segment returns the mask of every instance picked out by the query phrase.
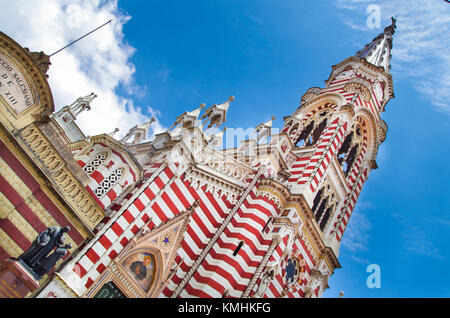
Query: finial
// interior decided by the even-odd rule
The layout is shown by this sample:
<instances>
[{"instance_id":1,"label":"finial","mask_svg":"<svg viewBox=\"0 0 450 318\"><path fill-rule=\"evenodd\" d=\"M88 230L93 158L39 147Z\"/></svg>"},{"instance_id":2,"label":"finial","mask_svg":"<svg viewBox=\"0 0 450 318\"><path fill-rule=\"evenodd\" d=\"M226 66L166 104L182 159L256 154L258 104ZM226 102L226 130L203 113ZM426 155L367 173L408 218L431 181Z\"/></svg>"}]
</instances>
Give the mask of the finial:
<instances>
[{"instance_id":1,"label":"finial","mask_svg":"<svg viewBox=\"0 0 450 318\"><path fill-rule=\"evenodd\" d=\"M199 206L200 202L200 200L198 199L194 201L187 209L187 211L191 212L191 213Z\"/></svg>"},{"instance_id":2,"label":"finial","mask_svg":"<svg viewBox=\"0 0 450 318\"><path fill-rule=\"evenodd\" d=\"M152 117L149 121L143 124L134 126L134 127L130 129L126 135L119 141L127 144L137 144L146 139L147 135L147 131L151 125L156 119L155 117ZM134 138L131 143L128 143L127 140L128 140L133 136L134 136Z\"/></svg>"},{"instance_id":3,"label":"finial","mask_svg":"<svg viewBox=\"0 0 450 318\"><path fill-rule=\"evenodd\" d=\"M91 109L91 105L90 104L97 95L93 92L90 93L92 94L81 97L80 97L73 103L69 106L69 107L74 115L75 116L76 116L82 112L82 111L87 110L89 111Z\"/></svg>"},{"instance_id":4,"label":"finial","mask_svg":"<svg viewBox=\"0 0 450 318\"><path fill-rule=\"evenodd\" d=\"M395 32L396 27L397 29L396 23L396 19L393 17L391 17L391 25L387 26L384 30L384 33L388 35L393 35Z\"/></svg>"},{"instance_id":5,"label":"finial","mask_svg":"<svg viewBox=\"0 0 450 318\"><path fill-rule=\"evenodd\" d=\"M119 131L119 128L115 128L113 132L109 133L108 135L112 137Z\"/></svg>"},{"instance_id":6,"label":"finial","mask_svg":"<svg viewBox=\"0 0 450 318\"><path fill-rule=\"evenodd\" d=\"M218 127L224 123L225 123L226 119L226 113L229 107L230 103L231 102L235 100L234 96L229 96L227 101L219 105L215 104L207 109L201 118L201 120L207 119L205 121L205 122L210 121L209 125L207 126L207 130L208 129L215 125L217 127Z\"/></svg>"},{"instance_id":7,"label":"finial","mask_svg":"<svg viewBox=\"0 0 450 318\"><path fill-rule=\"evenodd\" d=\"M393 17L391 17L392 25L394 28L394 30L397 26L396 25L396 19Z\"/></svg>"}]
</instances>

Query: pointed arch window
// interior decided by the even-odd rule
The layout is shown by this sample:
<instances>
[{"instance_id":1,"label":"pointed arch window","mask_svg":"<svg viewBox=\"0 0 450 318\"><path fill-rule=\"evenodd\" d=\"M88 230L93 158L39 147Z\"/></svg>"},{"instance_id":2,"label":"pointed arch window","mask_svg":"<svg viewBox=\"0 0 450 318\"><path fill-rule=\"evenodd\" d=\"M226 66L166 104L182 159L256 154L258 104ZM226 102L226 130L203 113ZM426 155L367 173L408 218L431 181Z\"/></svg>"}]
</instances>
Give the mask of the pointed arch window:
<instances>
[{"instance_id":1,"label":"pointed arch window","mask_svg":"<svg viewBox=\"0 0 450 318\"><path fill-rule=\"evenodd\" d=\"M111 190L120 180L124 174L124 168L117 168L106 178L101 182L94 192L97 197L101 198Z\"/></svg>"},{"instance_id":2,"label":"pointed arch window","mask_svg":"<svg viewBox=\"0 0 450 318\"><path fill-rule=\"evenodd\" d=\"M107 152L100 152L90 161L83 167L83 170L89 175L93 172L106 161L107 155L108 155Z\"/></svg>"},{"instance_id":3,"label":"pointed arch window","mask_svg":"<svg viewBox=\"0 0 450 318\"><path fill-rule=\"evenodd\" d=\"M337 159L343 171L346 176L348 175L352 168L356 158L358 157L361 150L363 141L362 130L360 123L356 122L352 127L351 131L347 134L341 147L337 155Z\"/></svg>"},{"instance_id":4,"label":"pointed arch window","mask_svg":"<svg viewBox=\"0 0 450 318\"><path fill-rule=\"evenodd\" d=\"M331 190L330 184L320 189L316 195L313 201L312 211L313 211L316 221L319 226L320 230L324 229L330 217L333 213L335 209L335 194Z\"/></svg>"},{"instance_id":5,"label":"pointed arch window","mask_svg":"<svg viewBox=\"0 0 450 318\"><path fill-rule=\"evenodd\" d=\"M299 136L296 143L296 147L303 147L303 146L307 147L315 145L319 139L325 129L327 125L332 112L327 109L327 110L322 111L315 115L311 121L305 125L303 130Z\"/></svg>"}]
</instances>

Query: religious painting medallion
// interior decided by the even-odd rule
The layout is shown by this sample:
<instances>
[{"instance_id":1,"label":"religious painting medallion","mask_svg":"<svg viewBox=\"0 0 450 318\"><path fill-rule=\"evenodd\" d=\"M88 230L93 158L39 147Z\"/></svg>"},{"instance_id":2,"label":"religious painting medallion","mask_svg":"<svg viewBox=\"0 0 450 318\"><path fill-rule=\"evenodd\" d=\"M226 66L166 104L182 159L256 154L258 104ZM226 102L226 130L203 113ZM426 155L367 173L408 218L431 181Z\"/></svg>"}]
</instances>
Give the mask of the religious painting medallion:
<instances>
[{"instance_id":1,"label":"religious painting medallion","mask_svg":"<svg viewBox=\"0 0 450 318\"><path fill-rule=\"evenodd\" d=\"M133 254L126 258L122 265L128 273L142 289L146 294L150 289L155 277L155 257L153 254L146 252L138 252Z\"/></svg>"}]
</instances>

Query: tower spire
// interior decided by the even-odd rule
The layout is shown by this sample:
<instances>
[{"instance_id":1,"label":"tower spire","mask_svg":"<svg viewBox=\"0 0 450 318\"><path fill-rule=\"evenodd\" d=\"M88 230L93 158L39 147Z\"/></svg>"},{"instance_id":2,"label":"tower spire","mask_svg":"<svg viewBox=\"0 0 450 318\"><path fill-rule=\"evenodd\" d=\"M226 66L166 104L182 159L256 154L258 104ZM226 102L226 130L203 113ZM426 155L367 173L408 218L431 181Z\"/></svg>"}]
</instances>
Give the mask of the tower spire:
<instances>
[{"instance_id":1,"label":"tower spire","mask_svg":"<svg viewBox=\"0 0 450 318\"><path fill-rule=\"evenodd\" d=\"M387 26L382 33L373 39L371 43L367 44L363 49L357 52L355 56L359 58L364 58L370 63L376 66L382 66L387 71L389 71L391 67L390 64L392 45L392 40L396 27L396 19L391 16L391 25Z\"/></svg>"}]
</instances>

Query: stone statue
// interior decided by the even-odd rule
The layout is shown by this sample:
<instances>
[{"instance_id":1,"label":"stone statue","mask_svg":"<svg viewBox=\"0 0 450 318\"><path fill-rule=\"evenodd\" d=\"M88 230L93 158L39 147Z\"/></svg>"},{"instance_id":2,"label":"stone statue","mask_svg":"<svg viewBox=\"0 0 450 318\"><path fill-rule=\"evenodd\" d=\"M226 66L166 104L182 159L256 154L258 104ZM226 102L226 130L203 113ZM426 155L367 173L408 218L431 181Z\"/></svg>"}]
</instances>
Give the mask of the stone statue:
<instances>
[{"instance_id":1,"label":"stone statue","mask_svg":"<svg viewBox=\"0 0 450 318\"><path fill-rule=\"evenodd\" d=\"M263 273L263 276L257 291L256 292L253 297L256 298L262 298L270 284L277 274L278 274L279 270L279 262L277 261L273 261L268 264L267 265Z\"/></svg>"},{"instance_id":2,"label":"stone statue","mask_svg":"<svg viewBox=\"0 0 450 318\"><path fill-rule=\"evenodd\" d=\"M46 259L48 254L56 247L59 248L63 248L65 239L64 234L70 231L70 227L67 226L62 228L57 226L51 226L42 232L41 232L32 244L29 249L19 256L19 260L24 264L35 274L40 277L37 271L42 272L42 268L46 263L45 259Z\"/></svg>"},{"instance_id":3,"label":"stone statue","mask_svg":"<svg viewBox=\"0 0 450 318\"><path fill-rule=\"evenodd\" d=\"M69 107L72 111L74 115L75 116L76 116L82 112L82 111L87 110L89 111L91 109L91 105L90 104L97 96L93 91L90 95L82 96L84 97L79 97L76 101L72 103Z\"/></svg>"},{"instance_id":4,"label":"stone statue","mask_svg":"<svg viewBox=\"0 0 450 318\"><path fill-rule=\"evenodd\" d=\"M68 250L72 248L72 246L70 243L59 247L54 250L54 252L44 259L39 262L39 266L35 269L35 272L41 276L41 277L47 273L55 266L57 262L67 254Z\"/></svg>"}]
</instances>

